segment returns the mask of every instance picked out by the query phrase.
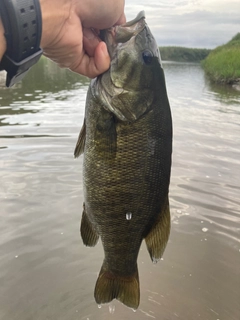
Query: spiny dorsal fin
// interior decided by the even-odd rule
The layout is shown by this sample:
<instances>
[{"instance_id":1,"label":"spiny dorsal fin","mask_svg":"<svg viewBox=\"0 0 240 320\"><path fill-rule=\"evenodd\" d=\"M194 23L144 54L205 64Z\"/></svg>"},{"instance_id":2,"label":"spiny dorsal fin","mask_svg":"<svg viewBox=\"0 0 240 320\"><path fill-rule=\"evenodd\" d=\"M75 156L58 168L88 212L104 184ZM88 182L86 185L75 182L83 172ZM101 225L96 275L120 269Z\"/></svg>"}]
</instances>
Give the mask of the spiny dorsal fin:
<instances>
[{"instance_id":1,"label":"spiny dorsal fin","mask_svg":"<svg viewBox=\"0 0 240 320\"><path fill-rule=\"evenodd\" d=\"M86 125L85 120L84 118L84 122L80 132L76 146L74 152L74 157L76 158L80 156L84 151L86 135Z\"/></svg>"},{"instance_id":2,"label":"spiny dorsal fin","mask_svg":"<svg viewBox=\"0 0 240 320\"><path fill-rule=\"evenodd\" d=\"M162 210L159 214L155 223L148 234L145 238L145 241L152 261L157 262L162 256L169 238L171 220L170 222L170 219L169 202L168 197Z\"/></svg>"}]
</instances>

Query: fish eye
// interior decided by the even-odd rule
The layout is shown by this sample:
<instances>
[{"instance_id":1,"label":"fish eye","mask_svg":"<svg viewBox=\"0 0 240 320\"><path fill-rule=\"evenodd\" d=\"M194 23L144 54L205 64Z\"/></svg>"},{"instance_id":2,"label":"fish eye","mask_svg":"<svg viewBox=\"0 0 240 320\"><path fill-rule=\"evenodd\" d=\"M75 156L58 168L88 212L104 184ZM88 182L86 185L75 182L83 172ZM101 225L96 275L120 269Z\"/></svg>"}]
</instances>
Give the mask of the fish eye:
<instances>
[{"instance_id":1,"label":"fish eye","mask_svg":"<svg viewBox=\"0 0 240 320\"><path fill-rule=\"evenodd\" d=\"M153 58L153 54L148 50L146 50L142 52L142 57L145 63L145 64L149 64L151 63Z\"/></svg>"}]
</instances>

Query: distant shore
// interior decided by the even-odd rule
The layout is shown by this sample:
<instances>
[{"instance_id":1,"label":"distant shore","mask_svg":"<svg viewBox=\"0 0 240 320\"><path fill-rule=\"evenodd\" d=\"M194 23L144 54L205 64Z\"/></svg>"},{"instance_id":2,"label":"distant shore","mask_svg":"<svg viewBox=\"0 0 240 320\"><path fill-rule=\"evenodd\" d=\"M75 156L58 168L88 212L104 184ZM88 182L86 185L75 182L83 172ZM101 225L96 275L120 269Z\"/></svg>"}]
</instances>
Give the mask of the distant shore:
<instances>
[{"instance_id":1,"label":"distant shore","mask_svg":"<svg viewBox=\"0 0 240 320\"><path fill-rule=\"evenodd\" d=\"M225 84L228 84L239 87L240 85L240 33L238 33L226 44L218 47L211 51L211 52L207 57L202 63L202 65L206 73L212 81Z\"/></svg>"},{"instance_id":2,"label":"distant shore","mask_svg":"<svg viewBox=\"0 0 240 320\"><path fill-rule=\"evenodd\" d=\"M162 61L163 60L169 61L186 62L199 62L205 59L209 54L211 50L209 49L201 49L191 48L172 46L165 46L163 47L159 47Z\"/></svg>"},{"instance_id":3,"label":"distant shore","mask_svg":"<svg viewBox=\"0 0 240 320\"><path fill-rule=\"evenodd\" d=\"M240 33L238 33L227 43L212 50L208 49L201 49L181 47L173 46L159 47L162 60L168 61L187 62L200 62L206 74L211 81L218 83L227 84L231 85L238 90L240 90Z\"/></svg>"}]
</instances>

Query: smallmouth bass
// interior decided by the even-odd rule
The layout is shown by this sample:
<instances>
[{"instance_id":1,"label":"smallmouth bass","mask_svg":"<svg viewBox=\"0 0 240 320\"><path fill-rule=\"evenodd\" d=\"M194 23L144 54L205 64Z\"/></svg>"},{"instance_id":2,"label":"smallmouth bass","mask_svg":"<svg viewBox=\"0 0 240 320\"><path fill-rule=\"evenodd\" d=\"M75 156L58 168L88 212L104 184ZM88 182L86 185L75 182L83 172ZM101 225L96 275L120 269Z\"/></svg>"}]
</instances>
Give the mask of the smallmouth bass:
<instances>
[{"instance_id":1,"label":"smallmouth bass","mask_svg":"<svg viewBox=\"0 0 240 320\"><path fill-rule=\"evenodd\" d=\"M80 230L83 243L87 246L95 246L100 236L103 245L105 257L96 283L94 295L98 304L107 303L116 298L127 306L136 309L139 305L140 295L137 259L142 240L144 239L152 261L156 262L161 258L168 240L170 229L170 217L168 196L170 179L172 146L172 126L171 113L166 90L164 74L157 44L145 21L144 12L140 12L135 19L123 25L114 27L103 31L101 36L107 45L111 60L111 65L108 71L91 81L87 96L84 121L74 153L75 157L84 154L83 170L84 198L83 211Z\"/></svg>"}]
</instances>

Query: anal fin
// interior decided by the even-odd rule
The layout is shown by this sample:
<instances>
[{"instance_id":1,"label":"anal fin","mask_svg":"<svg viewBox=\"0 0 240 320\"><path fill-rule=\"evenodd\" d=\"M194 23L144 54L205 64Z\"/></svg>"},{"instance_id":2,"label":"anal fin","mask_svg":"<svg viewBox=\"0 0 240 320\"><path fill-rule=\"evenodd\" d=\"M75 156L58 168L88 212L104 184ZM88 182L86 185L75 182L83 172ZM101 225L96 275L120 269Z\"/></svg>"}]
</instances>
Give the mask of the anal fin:
<instances>
[{"instance_id":1,"label":"anal fin","mask_svg":"<svg viewBox=\"0 0 240 320\"><path fill-rule=\"evenodd\" d=\"M86 122L84 118L84 122L83 125L79 134L78 140L74 151L74 157L76 158L80 156L84 151L86 135Z\"/></svg>"},{"instance_id":2,"label":"anal fin","mask_svg":"<svg viewBox=\"0 0 240 320\"><path fill-rule=\"evenodd\" d=\"M145 241L151 258L153 262L157 262L162 256L168 241L169 236L170 232L170 226L171 224L169 206L169 202L168 197L162 210L159 214L155 223L150 231L145 238Z\"/></svg>"},{"instance_id":3,"label":"anal fin","mask_svg":"<svg viewBox=\"0 0 240 320\"><path fill-rule=\"evenodd\" d=\"M80 231L81 235L84 245L91 247L95 246L97 244L99 237L99 236L93 227L87 216L85 209L85 204L83 207L82 219L81 222Z\"/></svg>"}]
</instances>

